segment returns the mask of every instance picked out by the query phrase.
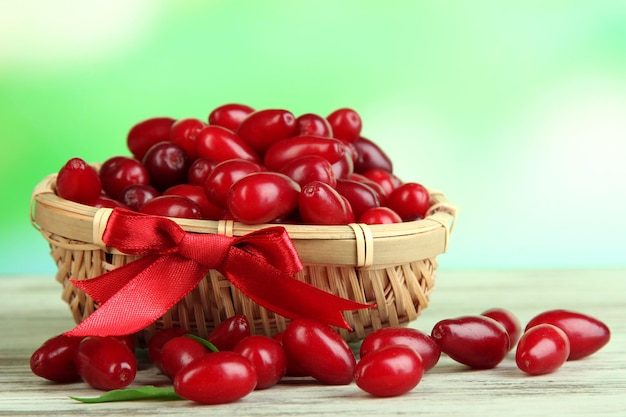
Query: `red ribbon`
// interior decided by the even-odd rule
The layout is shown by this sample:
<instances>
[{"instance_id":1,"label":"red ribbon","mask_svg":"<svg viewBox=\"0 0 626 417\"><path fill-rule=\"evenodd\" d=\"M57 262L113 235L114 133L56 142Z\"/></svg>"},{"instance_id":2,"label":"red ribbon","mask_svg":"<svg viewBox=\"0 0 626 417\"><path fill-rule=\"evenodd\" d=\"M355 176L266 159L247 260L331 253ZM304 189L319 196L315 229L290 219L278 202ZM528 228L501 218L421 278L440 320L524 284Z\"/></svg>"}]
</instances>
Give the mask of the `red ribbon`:
<instances>
[{"instance_id":1,"label":"red ribbon","mask_svg":"<svg viewBox=\"0 0 626 417\"><path fill-rule=\"evenodd\" d=\"M104 336L132 334L143 329L158 319L198 285L210 269L216 269L248 297L265 308L288 318L305 317L314 318L327 324L350 329L341 312L372 307L333 295L296 279L292 275L302 269L302 264L285 228L278 226L268 227L240 237L232 237L216 234L202 234L187 232L172 220L164 217L141 214L128 210L115 208L111 214L102 238L104 243L128 255L145 255L139 259L92 279L71 281L74 285L87 293L100 305L94 312L67 334L73 336Z\"/></svg>"}]
</instances>

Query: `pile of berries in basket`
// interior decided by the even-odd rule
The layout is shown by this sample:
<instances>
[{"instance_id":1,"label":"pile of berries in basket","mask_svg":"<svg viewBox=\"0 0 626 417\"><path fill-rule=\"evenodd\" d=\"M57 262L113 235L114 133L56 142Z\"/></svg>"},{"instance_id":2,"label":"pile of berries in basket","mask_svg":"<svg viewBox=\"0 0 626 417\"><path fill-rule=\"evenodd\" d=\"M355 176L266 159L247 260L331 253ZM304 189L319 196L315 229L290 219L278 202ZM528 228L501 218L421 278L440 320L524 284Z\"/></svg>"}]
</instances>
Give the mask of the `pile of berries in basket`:
<instances>
[{"instance_id":1,"label":"pile of berries in basket","mask_svg":"<svg viewBox=\"0 0 626 417\"><path fill-rule=\"evenodd\" d=\"M429 192L422 184L402 181L393 173L392 161L379 145L361 135L362 121L358 113L352 109L341 108L324 117L312 113L296 116L288 110L276 109L256 110L241 104L227 104L214 109L206 121L195 118L174 119L167 117L157 117L145 120L132 127L127 136L127 146L132 156L114 156L106 160L97 170L80 158L71 158L59 171L56 183L56 194L65 199L98 207L125 207L139 212L174 217L217 220L230 219L249 224L274 223L290 223L337 225L353 223L380 224L417 220L425 216L430 205Z\"/></svg>"}]
</instances>

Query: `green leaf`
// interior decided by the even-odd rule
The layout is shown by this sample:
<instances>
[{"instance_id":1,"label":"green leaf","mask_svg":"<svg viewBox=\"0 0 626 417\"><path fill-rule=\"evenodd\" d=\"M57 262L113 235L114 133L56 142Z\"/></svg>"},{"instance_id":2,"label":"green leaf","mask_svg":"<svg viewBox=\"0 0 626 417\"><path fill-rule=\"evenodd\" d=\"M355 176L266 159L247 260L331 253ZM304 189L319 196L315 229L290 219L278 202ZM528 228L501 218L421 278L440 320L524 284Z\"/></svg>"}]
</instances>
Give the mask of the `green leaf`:
<instances>
[{"instance_id":1,"label":"green leaf","mask_svg":"<svg viewBox=\"0 0 626 417\"><path fill-rule=\"evenodd\" d=\"M186 334L185 337L187 337L197 341L202 344L210 350L214 352L218 352L219 350L216 346L207 340L203 338L193 334Z\"/></svg>"},{"instance_id":2,"label":"green leaf","mask_svg":"<svg viewBox=\"0 0 626 417\"><path fill-rule=\"evenodd\" d=\"M107 392L98 397L85 398L70 396L73 399L85 403L98 403L124 401L131 401L148 399L159 400L182 400L183 398L177 395L174 391L173 387L158 387L149 385L138 388L132 388L113 390Z\"/></svg>"}]
</instances>

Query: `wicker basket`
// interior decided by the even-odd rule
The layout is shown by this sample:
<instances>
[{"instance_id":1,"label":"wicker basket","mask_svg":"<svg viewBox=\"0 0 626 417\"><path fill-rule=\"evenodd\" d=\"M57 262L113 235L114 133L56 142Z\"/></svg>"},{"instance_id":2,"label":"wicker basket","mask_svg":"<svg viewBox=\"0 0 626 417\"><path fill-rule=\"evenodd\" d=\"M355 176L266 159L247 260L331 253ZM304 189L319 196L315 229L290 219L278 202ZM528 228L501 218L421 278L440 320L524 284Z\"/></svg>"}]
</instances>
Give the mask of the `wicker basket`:
<instances>
[{"instance_id":1,"label":"wicker basket","mask_svg":"<svg viewBox=\"0 0 626 417\"><path fill-rule=\"evenodd\" d=\"M430 293L434 286L438 255L445 252L456 215L456 210L441 193L431 192L432 205L426 218L422 220L389 225L373 225L355 224L336 226L284 225L304 265L295 278L338 296L363 303L376 303L376 308L344 312L344 317L353 330L338 329L343 338L349 341L357 341L376 329L392 326L403 326L416 319L422 310L428 306ZM31 206L31 221L49 243L52 257L58 268L56 278L63 288L62 297L68 304L76 322L80 322L92 313L97 306L89 296L71 284L70 279L87 280L138 258L107 249L102 243L102 234L105 226L99 222L103 210L62 199L54 193L55 175L50 175L38 184L34 191ZM289 320L260 306L244 295L217 271L211 269L198 286L152 325L136 335L138 343L144 345L153 333L161 328L183 327L205 337L216 325L226 318L236 314L245 314L251 323L252 333L272 335L285 329ZM186 231L202 233L219 233L231 236L240 236L265 226L249 225L231 221L173 219Z\"/></svg>"}]
</instances>

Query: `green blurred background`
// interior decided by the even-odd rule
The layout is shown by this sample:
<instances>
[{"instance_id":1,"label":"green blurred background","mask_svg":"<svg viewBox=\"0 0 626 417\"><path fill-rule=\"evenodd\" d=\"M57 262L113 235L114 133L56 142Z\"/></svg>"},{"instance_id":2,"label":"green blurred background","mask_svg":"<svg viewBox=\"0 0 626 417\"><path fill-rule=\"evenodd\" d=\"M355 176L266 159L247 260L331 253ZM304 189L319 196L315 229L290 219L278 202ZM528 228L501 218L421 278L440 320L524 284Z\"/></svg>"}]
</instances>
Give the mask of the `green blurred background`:
<instances>
[{"instance_id":1,"label":"green blurred background","mask_svg":"<svg viewBox=\"0 0 626 417\"><path fill-rule=\"evenodd\" d=\"M30 192L43 177L58 170L70 157L78 156L92 163L126 152L125 136L131 125L150 116L205 117L213 107L235 101L259 108L286 108L297 114L312 112L324 115L339 107L352 107L362 115L364 135L378 142L391 156L398 176L442 191L461 209L447 254L440 258L442 268L584 268L625 266L626 163L626 1L605 1L356 1L348 0L184 1L142 0L71 1L0 1L0 194L0 274L47 274L56 271L44 240L29 223Z\"/></svg>"}]
</instances>

